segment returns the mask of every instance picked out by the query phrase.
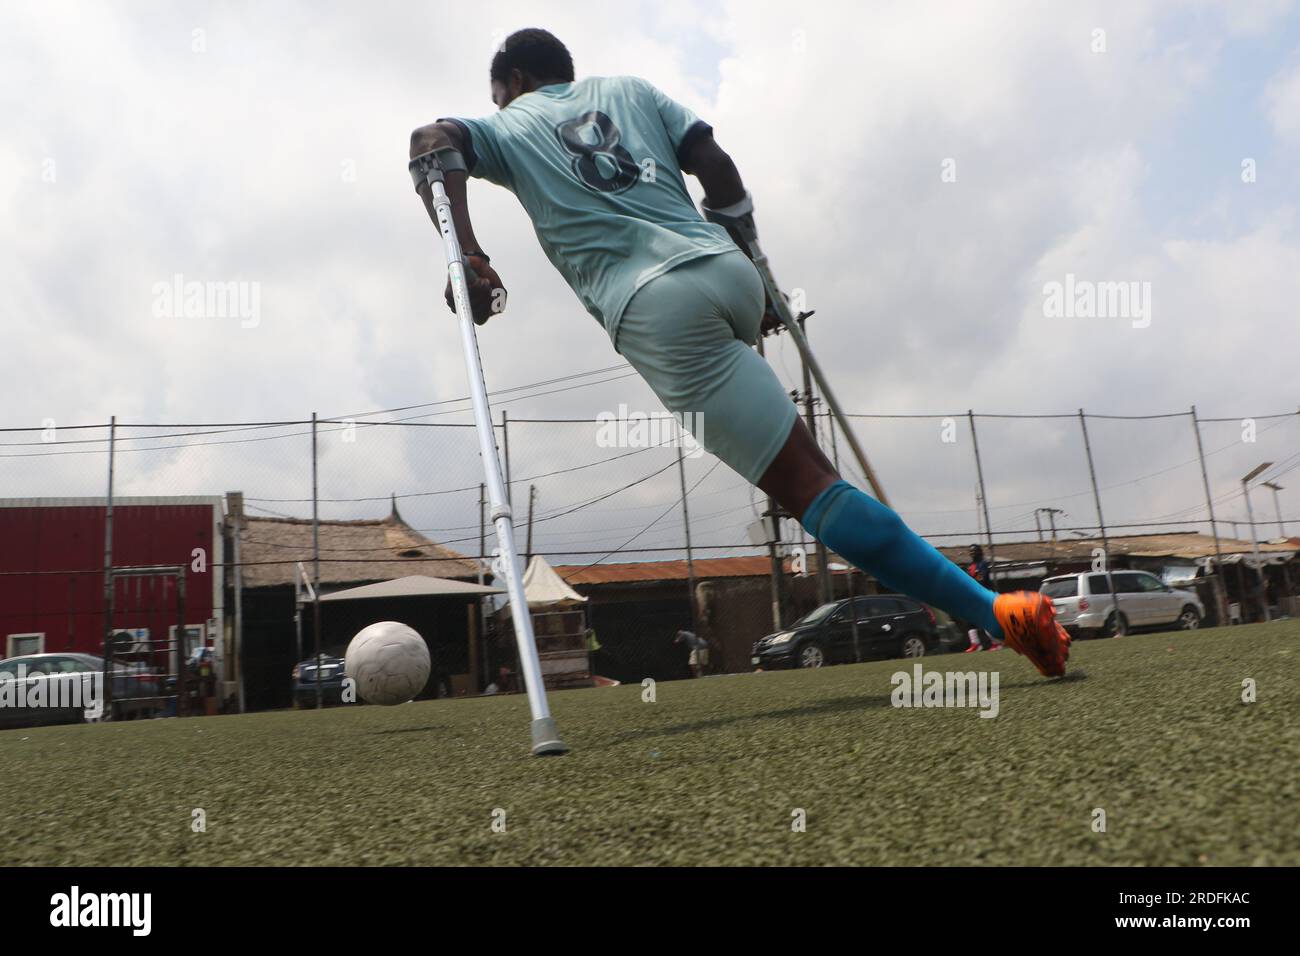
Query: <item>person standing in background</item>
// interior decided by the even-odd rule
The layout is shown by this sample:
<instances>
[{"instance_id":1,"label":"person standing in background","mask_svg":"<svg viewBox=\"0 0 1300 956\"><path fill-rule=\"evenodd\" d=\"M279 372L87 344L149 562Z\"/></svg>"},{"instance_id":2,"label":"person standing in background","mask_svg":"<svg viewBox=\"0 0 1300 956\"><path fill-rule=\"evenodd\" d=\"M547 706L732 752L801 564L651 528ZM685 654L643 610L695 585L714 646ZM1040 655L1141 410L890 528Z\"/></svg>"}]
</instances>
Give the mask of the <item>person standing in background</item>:
<instances>
[{"instance_id":1,"label":"person standing in background","mask_svg":"<svg viewBox=\"0 0 1300 956\"><path fill-rule=\"evenodd\" d=\"M994 590L991 580L991 566L984 556L981 546L973 543L969 548L970 562L967 567L967 573L980 584L990 590ZM992 639L987 632L970 625L967 633L970 643L966 653L982 650L991 650L998 649L1003 645Z\"/></svg>"}]
</instances>

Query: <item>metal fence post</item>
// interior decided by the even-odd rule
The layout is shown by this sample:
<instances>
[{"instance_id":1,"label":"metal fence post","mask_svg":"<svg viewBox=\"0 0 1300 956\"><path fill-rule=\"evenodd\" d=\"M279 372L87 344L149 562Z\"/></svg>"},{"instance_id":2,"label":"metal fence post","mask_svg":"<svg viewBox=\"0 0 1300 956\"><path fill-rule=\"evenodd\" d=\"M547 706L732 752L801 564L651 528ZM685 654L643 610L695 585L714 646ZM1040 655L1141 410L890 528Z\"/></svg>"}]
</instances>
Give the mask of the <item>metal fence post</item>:
<instances>
[{"instance_id":1,"label":"metal fence post","mask_svg":"<svg viewBox=\"0 0 1300 956\"><path fill-rule=\"evenodd\" d=\"M1105 569L1114 609L1116 636L1124 632L1122 624L1122 616L1119 593L1115 586L1109 549L1108 537L1104 521L1101 503L1084 411L1081 407L1078 413L1084 440L1086 454L1102 540Z\"/></svg>"},{"instance_id":2,"label":"metal fence post","mask_svg":"<svg viewBox=\"0 0 1300 956\"><path fill-rule=\"evenodd\" d=\"M1211 583L1216 605L1216 616L1221 627L1230 624L1227 605L1226 586L1223 569L1220 540L1217 527L1199 423L1195 405L1191 405L1190 413L1195 435L1199 461L1215 549L1215 563Z\"/></svg>"},{"instance_id":3,"label":"metal fence post","mask_svg":"<svg viewBox=\"0 0 1300 956\"><path fill-rule=\"evenodd\" d=\"M103 674L104 713L111 719L113 690L112 671L112 632L115 597L115 581L112 573L113 557L113 516L116 415L110 418L107 492L106 504L104 566L105 611L104 624Z\"/></svg>"},{"instance_id":4,"label":"metal fence post","mask_svg":"<svg viewBox=\"0 0 1300 956\"><path fill-rule=\"evenodd\" d=\"M690 529L690 521L684 465L684 457L682 449L682 443L679 438L677 445L677 460L681 492L681 496L685 535L685 542L688 578L688 593L692 632L698 633L696 606L696 584L693 560L693 552Z\"/></svg>"},{"instance_id":5,"label":"metal fence post","mask_svg":"<svg viewBox=\"0 0 1300 956\"><path fill-rule=\"evenodd\" d=\"M980 491L980 497L988 548L988 555L990 584L996 585L996 563L993 537L982 468L982 463L980 454L973 410L968 410L968 421L972 439L974 455L977 471L977 478Z\"/></svg>"},{"instance_id":6,"label":"metal fence post","mask_svg":"<svg viewBox=\"0 0 1300 956\"><path fill-rule=\"evenodd\" d=\"M503 463L507 502L512 506L512 494L511 463L509 445L508 413L503 408L501 424L503 435Z\"/></svg>"},{"instance_id":7,"label":"metal fence post","mask_svg":"<svg viewBox=\"0 0 1300 956\"><path fill-rule=\"evenodd\" d=\"M186 569L184 565L177 568L177 593L179 626L177 632L177 692L178 696L177 717L188 716L189 712L188 682L187 631L185 620L186 596Z\"/></svg>"},{"instance_id":8,"label":"metal fence post","mask_svg":"<svg viewBox=\"0 0 1300 956\"><path fill-rule=\"evenodd\" d=\"M311 468L312 478L312 535L313 557L313 619L315 666L315 686L316 708L323 709L323 694L321 680L321 630L320 607L320 558L319 535L318 460L317 442L318 428L317 412L312 412Z\"/></svg>"}]
</instances>

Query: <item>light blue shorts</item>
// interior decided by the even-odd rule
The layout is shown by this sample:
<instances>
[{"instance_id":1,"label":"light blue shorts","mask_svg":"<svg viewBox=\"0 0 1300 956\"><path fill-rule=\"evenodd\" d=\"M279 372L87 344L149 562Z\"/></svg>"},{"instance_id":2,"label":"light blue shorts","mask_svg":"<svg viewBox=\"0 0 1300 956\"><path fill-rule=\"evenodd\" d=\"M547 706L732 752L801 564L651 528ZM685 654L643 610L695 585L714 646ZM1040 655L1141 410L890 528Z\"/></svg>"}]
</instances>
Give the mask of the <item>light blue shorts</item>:
<instances>
[{"instance_id":1,"label":"light blue shorts","mask_svg":"<svg viewBox=\"0 0 1300 956\"><path fill-rule=\"evenodd\" d=\"M648 282L632 296L616 329L615 348L633 366L664 404L706 449L755 485L788 437L798 413L792 399L767 362L750 347L757 341L765 300L762 280L746 256L738 250L691 260Z\"/></svg>"}]
</instances>

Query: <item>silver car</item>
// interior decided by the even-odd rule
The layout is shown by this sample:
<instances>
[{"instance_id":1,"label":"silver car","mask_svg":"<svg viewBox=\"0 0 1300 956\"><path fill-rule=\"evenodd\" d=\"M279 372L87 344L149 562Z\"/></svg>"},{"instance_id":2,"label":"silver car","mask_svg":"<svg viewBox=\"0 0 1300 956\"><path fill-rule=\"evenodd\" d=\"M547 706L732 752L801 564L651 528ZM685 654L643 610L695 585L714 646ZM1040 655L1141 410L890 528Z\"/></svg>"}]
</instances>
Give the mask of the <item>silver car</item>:
<instances>
[{"instance_id":1,"label":"silver car","mask_svg":"<svg viewBox=\"0 0 1300 956\"><path fill-rule=\"evenodd\" d=\"M79 652L34 654L0 661L0 683L22 682L27 684L27 692L20 694L14 686L0 688L0 727L23 727L47 724L80 723L91 718L86 705L93 680L104 671L103 657ZM162 679L137 663L115 662L113 669L113 709L115 716L123 718L153 717L162 710L164 701L160 690ZM44 685L39 698L34 695L33 686L38 683ZM80 694L73 694L72 682L81 683Z\"/></svg>"},{"instance_id":2,"label":"silver car","mask_svg":"<svg viewBox=\"0 0 1300 956\"><path fill-rule=\"evenodd\" d=\"M1088 572L1054 577L1044 580L1040 592L1051 598L1057 610L1058 620L1070 633L1082 637L1114 636L1131 630L1180 628L1188 630L1198 628L1205 615L1204 605L1194 592L1172 588L1150 572L1126 570L1110 572ZM1114 579L1115 587L1119 594L1119 615L1115 615L1115 602L1110 592L1110 578Z\"/></svg>"}]
</instances>

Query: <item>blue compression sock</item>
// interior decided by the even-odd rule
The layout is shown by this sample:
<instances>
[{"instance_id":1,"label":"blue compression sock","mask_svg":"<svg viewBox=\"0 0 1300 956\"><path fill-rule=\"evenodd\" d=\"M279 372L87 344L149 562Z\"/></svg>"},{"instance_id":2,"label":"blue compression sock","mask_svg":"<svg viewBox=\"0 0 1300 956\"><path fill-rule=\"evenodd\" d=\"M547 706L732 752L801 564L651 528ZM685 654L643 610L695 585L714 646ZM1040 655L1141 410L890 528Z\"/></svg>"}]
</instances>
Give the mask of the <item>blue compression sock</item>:
<instances>
[{"instance_id":1,"label":"blue compression sock","mask_svg":"<svg viewBox=\"0 0 1300 956\"><path fill-rule=\"evenodd\" d=\"M809 507L801 520L803 527L818 540L890 588L931 604L994 635L1000 642L1004 636L992 610L996 595L908 528L895 512L842 479L824 490Z\"/></svg>"}]
</instances>

